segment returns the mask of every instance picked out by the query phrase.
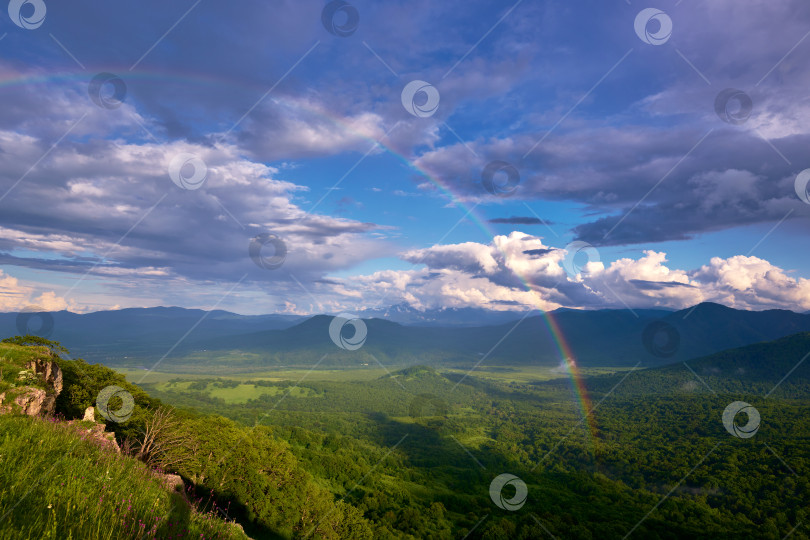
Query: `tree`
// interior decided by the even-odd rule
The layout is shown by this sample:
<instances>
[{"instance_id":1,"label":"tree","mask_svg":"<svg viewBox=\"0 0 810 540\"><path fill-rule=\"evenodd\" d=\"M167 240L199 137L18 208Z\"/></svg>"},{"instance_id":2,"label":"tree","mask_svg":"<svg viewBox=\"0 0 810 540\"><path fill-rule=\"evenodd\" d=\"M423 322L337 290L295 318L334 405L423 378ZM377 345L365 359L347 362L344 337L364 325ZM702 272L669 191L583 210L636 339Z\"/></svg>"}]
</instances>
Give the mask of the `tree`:
<instances>
[{"instance_id":1,"label":"tree","mask_svg":"<svg viewBox=\"0 0 810 540\"><path fill-rule=\"evenodd\" d=\"M180 422L169 408L164 406L159 406L145 422L142 437L137 444L137 457L154 467L158 467L164 470L173 468L184 456L171 452L175 449L193 442L190 437L180 430Z\"/></svg>"},{"instance_id":2,"label":"tree","mask_svg":"<svg viewBox=\"0 0 810 540\"><path fill-rule=\"evenodd\" d=\"M61 345L60 342L54 341L35 335L26 335L24 336L16 336L3 339L1 343L5 343L23 346L42 346L48 348L53 353L59 356L59 353L69 355L68 349Z\"/></svg>"}]
</instances>

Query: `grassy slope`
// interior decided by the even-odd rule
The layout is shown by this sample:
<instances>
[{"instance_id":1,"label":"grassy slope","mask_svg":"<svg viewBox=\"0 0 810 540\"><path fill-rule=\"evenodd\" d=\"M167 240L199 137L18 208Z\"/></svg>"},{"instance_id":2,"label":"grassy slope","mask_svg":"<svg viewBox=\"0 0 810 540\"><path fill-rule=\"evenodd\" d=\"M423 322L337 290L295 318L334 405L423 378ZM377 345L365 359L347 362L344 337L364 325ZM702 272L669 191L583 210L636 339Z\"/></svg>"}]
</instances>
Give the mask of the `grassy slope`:
<instances>
[{"instance_id":1,"label":"grassy slope","mask_svg":"<svg viewBox=\"0 0 810 540\"><path fill-rule=\"evenodd\" d=\"M188 505L181 494L169 492L140 461L98 447L94 442L83 439L75 427L36 418L13 416L0 416L0 539L21 539L69 538L78 539L164 538L180 534L184 537L201 538L247 538L239 529L214 517L211 511L204 514Z\"/></svg>"},{"instance_id":2,"label":"grassy slope","mask_svg":"<svg viewBox=\"0 0 810 540\"><path fill-rule=\"evenodd\" d=\"M0 539L41 538L162 538L179 534L201 538L247 538L239 529L216 518L211 512L201 513L189 505L181 494L168 492L142 462L99 447L78 425L14 415L0 415ZM45 347L29 347L0 343L0 392L23 386L42 386L39 380L20 382L17 377L27 361L39 358L52 358Z\"/></svg>"}]
</instances>

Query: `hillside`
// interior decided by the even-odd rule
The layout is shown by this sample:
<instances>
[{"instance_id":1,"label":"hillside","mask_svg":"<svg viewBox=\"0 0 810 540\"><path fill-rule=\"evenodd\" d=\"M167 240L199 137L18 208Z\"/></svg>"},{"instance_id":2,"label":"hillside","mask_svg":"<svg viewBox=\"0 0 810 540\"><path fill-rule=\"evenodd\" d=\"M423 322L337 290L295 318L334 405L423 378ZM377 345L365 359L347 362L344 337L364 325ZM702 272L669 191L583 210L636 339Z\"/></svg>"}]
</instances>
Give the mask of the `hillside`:
<instances>
[{"instance_id":1,"label":"hillside","mask_svg":"<svg viewBox=\"0 0 810 540\"><path fill-rule=\"evenodd\" d=\"M685 393L743 393L749 395L770 396L784 398L807 396L810 392L810 362L807 357L810 352L810 333L802 332L778 339L726 350L717 353L659 367L634 372L627 377L616 390L616 394ZM605 391L620 381L624 376L591 377L587 386L597 391ZM696 373L691 374L689 367Z\"/></svg>"},{"instance_id":2,"label":"hillside","mask_svg":"<svg viewBox=\"0 0 810 540\"><path fill-rule=\"evenodd\" d=\"M89 438L81 427L29 417L0 415L0 507L0 539L34 538L51 539L74 538L99 539L188 537L197 538L248 539L240 527L224 521L210 499L196 506L189 503L183 493L171 490L142 462L101 447Z\"/></svg>"},{"instance_id":3,"label":"hillside","mask_svg":"<svg viewBox=\"0 0 810 540\"><path fill-rule=\"evenodd\" d=\"M0 538L122 538L182 536L186 537L236 539L247 538L240 526L222 520L210 497L204 505L194 501L184 490L182 481L160 473L134 457L122 454L111 433L105 433L104 426L92 420L66 421L56 410L65 411L56 405L64 386L68 386L66 395L78 395L72 375L65 381L58 357L59 346L27 346L0 342L0 440Z\"/></svg>"},{"instance_id":4,"label":"hillside","mask_svg":"<svg viewBox=\"0 0 810 540\"><path fill-rule=\"evenodd\" d=\"M354 508L334 499L333 495L318 485L284 443L274 438L266 427L246 428L226 419L167 407L107 367L61 357L65 349L57 343L26 335L0 343L0 414L0 485L0 538L144 538L189 537L202 538L244 538L244 532L223 520L238 521L253 538L290 538L309 530L319 538L370 538L372 527ZM101 417L99 398L112 385L118 387L115 396L129 395L132 406L126 415ZM30 409L28 395L48 396L47 406ZM123 411L123 398L108 398L104 411ZM177 494L159 485L167 479L164 473L171 473ZM44 367L53 378L38 373Z\"/></svg>"}]
</instances>

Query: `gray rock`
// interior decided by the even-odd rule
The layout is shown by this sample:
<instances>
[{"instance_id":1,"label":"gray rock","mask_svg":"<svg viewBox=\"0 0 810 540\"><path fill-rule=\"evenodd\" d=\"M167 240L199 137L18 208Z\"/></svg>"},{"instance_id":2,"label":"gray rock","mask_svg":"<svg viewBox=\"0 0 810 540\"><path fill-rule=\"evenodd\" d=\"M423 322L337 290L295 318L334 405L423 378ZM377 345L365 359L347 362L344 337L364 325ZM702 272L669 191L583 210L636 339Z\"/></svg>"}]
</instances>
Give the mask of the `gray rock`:
<instances>
[{"instance_id":1,"label":"gray rock","mask_svg":"<svg viewBox=\"0 0 810 540\"><path fill-rule=\"evenodd\" d=\"M18 379L25 384L38 384L43 383L44 389L33 386L21 386L7 391L0 395L0 413L20 412L29 416L42 415L52 415L55 410L55 402L63 387L63 376L61 370L55 362L46 358L40 358L26 362L24 370L19 373Z\"/></svg>"},{"instance_id":2,"label":"gray rock","mask_svg":"<svg viewBox=\"0 0 810 540\"><path fill-rule=\"evenodd\" d=\"M13 402L20 407L22 413L31 416L35 416L48 411L44 410L48 403L48 395L46 391L38 388L27 387L20 389Z\"/></svg>"},{"instance_id":3,"label":"gray rock","mask_svg":"<svg viewBox=\"0 0 810 540\"><path fill-rule=\"evenodd\" d=\"M30 361L26 363L26 369L31 371L45 383L47 389L45 398L37 414L41 414L52 415L55 410L55 402L63 387L63 376L61 370L54 361L41 358Z\"/></svg>"}]
</instances>

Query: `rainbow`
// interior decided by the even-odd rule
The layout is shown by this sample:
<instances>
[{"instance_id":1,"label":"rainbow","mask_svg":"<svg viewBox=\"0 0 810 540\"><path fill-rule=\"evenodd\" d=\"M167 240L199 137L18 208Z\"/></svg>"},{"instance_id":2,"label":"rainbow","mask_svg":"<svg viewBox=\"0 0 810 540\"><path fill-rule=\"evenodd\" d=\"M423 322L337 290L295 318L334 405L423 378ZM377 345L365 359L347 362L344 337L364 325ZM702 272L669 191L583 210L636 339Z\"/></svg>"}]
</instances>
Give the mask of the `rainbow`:
<instances>
[{"instance_id":1,"label":"rainbow","mask_svg":"<svg viewBox=\"0 0 810 540\"><path fill-rule=\"evenodd\" d=\"M542 317L560 354L561 362L565 369L581 412L582 421L587 422L588 445L593 453L598 437L598 433L591 402L584 379L577 366L575 356L556 320L555 316L539 307L539 300L536 308L542 313ZM474 207L470 207L435 175L423 168L416 167L413 161L385 146L387 151L402 160L410 167L426 178L434 185L457 206L469 216L485 234L488 239L493 239L497 235L476 212ZM517 270L513 270L528 292L534 292L528 277ZM500 248L496 246L505 259L508 255Z\"/></svg>"},{"instance_id":2,"label":"rainbow","mask_svg":"<svg viewBox=\"0 0 810 540\"><path fill-rule=\"evenodd\" d=\"M543 317L548 327L560 353L578 403L581 410L582 420L587 423L588 443L592 453L595 449L598 433L593 411L593 407L583 377L576 364L575 357L571 348L567 342L552 313L544 312Z\"/></svg>"},{"instance_id":3,"label":"rainbow","mask_svg":"<svg viewBox=\"0 0 810 540\"><path fill-rule=\"evenodd\" d=\"M571 347L568 343L553 314L540 308L538 300L536 308L541 312L544 321L560 354L561 364L564 366L581 412L581 419L587 423L588 445L593 453L598 434L591 402L584 379L576 363L576 359ZM458 207L468 215L486 235L488 239L493 239L497 235L476 212L474 207L470 207L435 175L423 168L416 167L413 161L385 146L387 151L402 160L410 167L426 178L433 184ZM528 277L517 270L513 270L528 292L534 292ZM496 247L505 259L508 255L500 248Z\"/></svg>"},{"instance_id":4,"label":"rainbow","mask_svg":"<svg viewBox=\"0 0 810 540\"><path fill-rule=\"evenodd\" d=\"M497 235L475 210L475 206L470 206L436 175L424 168L417 167L412 159L397 152L385 144L357 131L353 126L342 118L322 109L310 106L306 102L276 97L271 97L273 101L286 107L303 110L334 123L354 135L380 147L433 184L437 190L468 216L484 233L488 239L493 239ZM564 365L581 412L582 418L587 422L590 448L593 448L597 439L597 429L592 412L592 406L584 380L576 364L575 357L560 328L553 314L542 310L538 299L536 309L540 310L546 326L552 337L559 352L562 365ZM256 84L249 84L242 81L228 80L201 74L181 74L176 71L131 71L127 68L107 68L100 70L116 74L123 79L154 80L161 83L172 82L199 85L236 88L242 91L255 92L256 96L263 95L266 89ZM94 72L62 72L60 73L36 73L19 76L0 78L0 88L17 85L42 84L57 82L86 83L93 77ZM514 271L528 292L533 292L529 279L520 272ZM506 259L506 254L502 249L497 248Z\"/></svg>"}]
</instances>

